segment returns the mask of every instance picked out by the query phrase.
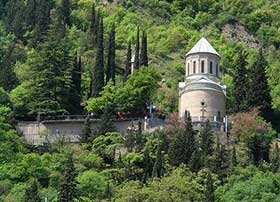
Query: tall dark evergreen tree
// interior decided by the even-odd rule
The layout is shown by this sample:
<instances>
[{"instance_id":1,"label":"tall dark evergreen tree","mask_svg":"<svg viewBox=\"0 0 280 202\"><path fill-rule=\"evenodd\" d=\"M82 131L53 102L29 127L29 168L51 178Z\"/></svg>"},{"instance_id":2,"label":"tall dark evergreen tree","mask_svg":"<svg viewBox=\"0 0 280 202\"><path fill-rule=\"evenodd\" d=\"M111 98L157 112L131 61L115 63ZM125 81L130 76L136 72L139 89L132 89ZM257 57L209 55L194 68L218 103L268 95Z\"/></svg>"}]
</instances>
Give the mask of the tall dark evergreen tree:
<instances>
[{"instance_id":1,"label":"tall dark evergreen tree","mask_svg":"<svg viewBox=\"0 0 280 202\"><path fill-rule=\"evenodd\" d=\"M53 21L48 32L46 41L38 46L37 52L32 54L27 62L30 68L30 76L29 81L31 93L31 113L34 114L38 113L43 114L49 114L67 112L71 107L70 99L72 86L72 81L71 77L73 66L72 58L70 55L70 43L67 39L63 37L60 31L61 26L60 18L54 14L53 17Z\"/></svg>"},{"instance_id":2,"label":"tall dark evergreen tree","mask_svg":"<svg viewBox=\"0 0 280 202\"><path fill-rule=\"evenodd\" d=\"M99 29L98 36L98 44L96 57L96 61L95 65L93 69L92 84L92 97L98 97L100 93L103 89L104 85L104 53L103 34L103 20L101 16Z\"/></svg>"},{"instance_id":3,"label":"tall dark evergreen tree","mask_svg":"<svg viewBox=\"0 0 280 202\"><path fill-rule=\"evenodd\" d=\"M112 80L115 86L115 76L116 72L115 58L115 26L113 23L109 38L108 56L107 58L108 58L106 74L106 83Z\"/></svg>"},{"instance_id":4,"label":"tall dark evergreen tree","mask_svg":"<svg viewBox=\"0 0 280 202\"><path fill-rule=\"evenodd\" d=\"M272 172L274 172L275 173L280 171L280 159L279 148L277 143L275 143L275 144L272 155L271 162L271 168Z\"/></svg>"},{"instance_id":5,"label":"tall dark evergreen tree","mask_svg":"<svg viewBox=\"0 0 280 202\"><path fill-rule=\"evenodd\" d=\"M90 20L89 18L90 22L90 32L93 33L94 33L96 22L96 12L95 5L93 2L91 9L90 16Z\"/></svg>"},{"instance_id":6,"label":"tall dark evergreen tree","mask_svg":"<svg viewBox=\"0 0 280 202\"><path fill-rule=\"evenodd\" d=\"M160 148L157 149L157 154L155 163L154 164L152 173L152 177L157 178L161 178L163 174L163 154Z\"/></svg>"},{"instance_id":7,"label":"tall dark evergreen tree","mask_svg":"<svg viewBox=\"0 0 280 202\"><path fill-rule=\"evenodd\" d=\"M209 170L207 173L206 184L206 188L204 194L205 192L205 200L203 201L208 202L213 202L215 201L214 196L214 190L215 192L214 188L212 176Z\"/></svg>"},{"instance_id":8,"label":"tall dark evergreen tree","mask_svg":"<svg viewBox=\"0 0 280 202\"><path fill-rule=\"evenodd\" d=\"M141 48L140 59L140 66L148 66L148 54L147 39L147 35L145 31L143 31L142 40Z\"/></svg>"},{"instance_id":9,"label":"tall dark evergreen tree","mask_svg":"<svg viewBox=\"0 0 280 202\"><path fill-rule=\"evenodd\" d=\"M108 132L114 132L115 130L115 128L113 122L113 116L110 110L106 106L102 115L101 114L100 123L96 130L95 132L94 130L94 138L101 135L105 135Z\"/></svg>"},{"instance_id":10,"label":"tall dark evergreen tree","mask_svg":"<svg viewBox=\"0 0 280 202\"><path fill-rule=\"evenodd\" d=\"M134 63L134 68L138 69L140 65L140 30L138 25L137 29L136 42L135 52Z\"/></svg>"},{"instance_id":11,"label":"tall dark evergreen tree","mask_svg":"<svg viewBox=\"0 0 280 202\"><path fill-rule=\"evenodd\" d=\"M89 20L90 22L89 31L88 35L89 33L89 39L90 43L89 47L93 49L96 47L97 43L98 34L99 24L99 18L100 20L99 15L100 15L99 12L96 11L95 5L93 2L92 6Z\"/></svg>"},{"instance_id":12,"label":"tall dark evergreen tree","mask_svg":"<svg viewBox=\"0 0 280 202\"><path fill-rule=\"evenodd\" d=\"M93 31L94 41L95 44L98 45L98 35L100 26L100 22L102 17L100 12L99 9L96 13L95 22Z\"/></svg>"},{"instance_id":13,"label":"tall dark evergreen tree","mask_svg":"<svg viewBox=\"0 0 280 202\"><path fill-rule=\"evenodd\" d=\"M70 14L71 12L71 4L70 0L62 0L61 10L63 18L64 25L70 26L71 24Z\"/></svg>"},{"instance_id":14,"label":"tall dark evergreen tree","mask_svg":"<svg viewBox=\"0 0 280 202\"><path fill-rule=\"evenodd\" d=\"M61 202L74 202L78 195L76 185L77 187L77 183L75 179L76 177L76 173L73 161L73 155L71 154L68 158L67 162L64 168L64 172L62 178L59 189L58 201Z\"/></svg>"},{"instance_id":15,"label":"tall dark evergreen tree","mask_svg":"<svg viewBox=\"0 0 280 202\"><path fill-rule=\"evenodd\" d=\"M18 83L18 78L17 80L16 74L14 70L14 66L16 62L16 61L14 58L14 54L16 46L17 45L13 42L12 42L8 45L7 49L4 49L2 53L2 51L0 51L0 87L3 87L6 91L10 91L14 88L15 88Z\"/></svg>"},{"instance_id":16,"label":"tall dark evergreen tree","mask_svg":"<svg viewBox=\"0 0 280 202\"><path fill-rule=\"evenodd\" d=\"M79 56L75 57L72 72L72 78L71 76L72 81L70 93L69 98L70 99L69 103L70 107L69 108L69 112L72 114L80 114L82 110L81 105L82 98L81 91L81 80L82 80L81 76L82 72L81 73L82 63L80 55L79 57L77 57Z\"/></svg>"},{"instance_id":17,"label":"tall dark evergreen tree","mask_svg":"<svg viewBox=\"0 0 280 202\"><path fill-rule=\"evenodd\" d=\"M236 68L234 71L233 78L233 87L232 92L234 99L233 112L237 113L238 112L242 112L248 110L247 96L248 86L249 81L248 80L246 66L247 68L247 64L246 60L247 54L245 51L241 50L239 50L237 61Z\"/></svg>"},{"instance_id":18,"label":"tall dark evergreen tree","mask_svg":"<svg viewBox=\"0 0 280 202\"><path fill-rule=\"evenodd\" d=\"M221 145L219 138L217 141L217 144L214 152L213 155L212 161L210 167L212 172L213 172L219 175L220 179L225 179L226 176L228 172L229 166L229 162L228 150L227 150L225 145Z\"/></svg>"},{"instance_id":19,"label":"tall dark evergreen tree","mask_svg":"<svg viewBox=\"0 0 280 202\"><path fill-rule=\"evenodd\" d=\"M37 16L35 28L33 31L33 36L32 42L33 46L35 46L40 42L41 42L46 38L45 35L47 32L49 28L49 26L51 22L51 18L50 14L52 7L51 1L42 0L38 0L38 2L36 8L36 16ZM57 16L59 14L56 14L56 18Z\"/></svg>"},{"instance_id":20,"label":"tall dark evergreen tree","mask_svg":"<svg viewBox=\"0 0 280 202\"><path fill-rule=\"evenodd\" d=\"M37 1L35 0L27 0L26 7L26 13L25 11L26 19L27 27L29 31L32 31L34 29L37 22L36 19L37 18L36 13L37 8L38 4L37 6Z\"/></svg>"},{"instance_id":21,"label":"tall dark evergreen tree","mask_svg":"<svg viewBox=\"0 0 280 202\"><path fill-rule=\"evenodd\" d=\"M42 200L39 196L38 189L38 184L36 180L32 180L31 185L26 188L24 196L24 202L42 202Z\"/></svg>"},{"instance_id":22,"label":"tall dark evergreen tree","mask_svg":"<svg viewBox=\"0 0 280 202\"><path fill-rule=\"evenodd\" d=\"M24 1L20 0L13 0L7 2L5 12L6 10L5 17L5 24L7 31L13 33L17 38L22 39L25 32L25 8L24 10L25 6Z\"/></svg>"},{"instance_id":23,"label":"tall dark evergreen tree","mask_svg":"<svg viewBox=\"0 0 280 202\"><path fill-rule=\"evenodd\" d=\"M236 148L234 144L232 151L231 166L233 167L237 166L238 163L237 160Z\"/></svg>"},{"instance_id":24,"label":"tall dark evergreen tree","mask_svg":"<svg viewBox=\"0 0 280 202\"><path fill-rule=\"evenodd\" d=\"M201 137L201 149L204 156L211 156L213 154L214 148L214 136L212 130L212 128L209 122L210 121L207 121L202 129L200 133Z\"/></svg>"},{"instance_id":25,"label":"tall dark evergreen tree","mask_svg":"<svg viewBox=\"0 0 280 202\"><path fill-rule=\"evenodd\" d=\"M112 189L109 182L107 182L105 192L105 198L111 200L113 193L112 194Z\"/></svg>"},{"instance_id":26,"label":"tall dark evergreen tree","mask_svg":"<svg viewBox=\"0 0 280 202\"><path fill-rule=\"evenodd\" d=\"M248 90L249 94L248 96L248 100L250 107L259 107L260 109L260 115L264 117L267 121L271 121L273 117L272 102L272 100L270 94L270 89L269 87L267 75L266 76L267 63L264 57L262 49L260 49L255 63L253 65L251 69L252 69L250 73L250 86Z\"/></svg>"},{"instance_id":27,"label":"tall dark evergreen tree","mask_svg":"<svg viewBox=\"0 0 280 202\"><path fill-rule=\"evenodd\" d=\"M170 145L169 152L169 160L171 164L177 166L181 164L182 163L188 164L189 160L191 159L192 155L195 150L195 133L192 127L192 124L190 115L188 114L186 117L185 124L185 128L182 130L178 130L176 135L172 141Z\"/></svg>"},{"instance_id":28,"label":"tall dark evergreen tree","mask_svg":"<svg viewBox=\"0 0 280 202\"><path fill-rule=\"evenodd\" d=\"M153 169L153 161L150 155L150 150L146 149L144 149L143 156L143 171L144 169L143 176L143 181L144 183L148 180L151 175L152 177Z\"/></svg>"},{"instance_id":29,"label":"tall dark evergreen tree","mask_svg":"<svg viewBox=\"0 0 280 202\"><path fill-rule=\"evenodd\" d=\"M80 141L81 143L85 143L85 144L89 143L92 137L92 133L90 125L90 118L88 115L85 120L84 125L81 136L81 140Z\"/></svg>"},{"instance_id":30,"label":"tall dark evergreen tree","mask_svg":"<svg viewBox=\"0 0 280 202\"><path fill-rule=\"evenodd\" d=\"M131 41L129 41L127 49L126 61L126 65L124 73L124 80L126 81L128 77L131 73L132 58L132 54Z\"/></svg>"}]
</instances>

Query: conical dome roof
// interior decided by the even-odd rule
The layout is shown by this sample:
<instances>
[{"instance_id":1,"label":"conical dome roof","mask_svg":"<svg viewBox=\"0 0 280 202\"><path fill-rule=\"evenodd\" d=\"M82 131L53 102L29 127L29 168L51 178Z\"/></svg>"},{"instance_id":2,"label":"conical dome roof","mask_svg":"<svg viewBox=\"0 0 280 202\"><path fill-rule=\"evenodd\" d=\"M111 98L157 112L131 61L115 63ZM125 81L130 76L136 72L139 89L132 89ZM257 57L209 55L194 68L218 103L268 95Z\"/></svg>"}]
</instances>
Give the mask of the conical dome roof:
<instances>
[{"instance_id":1,"label":"conical dome roof","mask_svg":"<svg viewBox=\"0 0 280 202\"><path fill-rule=\"evenodd\" d=\"M220 55L218 53L204 37L202 37L195 45L186 55L187 56L192 54L201 53L209 53L214 54L220 57Z\"/></svg>"}]
</instances>

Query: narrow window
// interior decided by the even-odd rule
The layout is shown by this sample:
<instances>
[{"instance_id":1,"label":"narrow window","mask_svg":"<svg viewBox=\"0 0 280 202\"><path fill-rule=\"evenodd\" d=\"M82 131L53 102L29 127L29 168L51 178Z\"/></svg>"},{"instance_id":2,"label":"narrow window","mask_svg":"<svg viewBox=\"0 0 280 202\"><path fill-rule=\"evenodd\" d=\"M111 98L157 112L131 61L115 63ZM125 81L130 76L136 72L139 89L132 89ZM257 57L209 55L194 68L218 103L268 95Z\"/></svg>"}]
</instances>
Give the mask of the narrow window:
<instances>
[{"instance_id":1,"label":"narrow window","mask_svg":"<svg viewBox=\"0 0 280 202\"><path fill-rule=\"evenodd\" d=\"M217 121L221 121L221 112L219 110L217 113Z\"/></svg>"},{"instance_id":2,"label":"narrow window","mask_svg":"<svg viewBox=\"0 0 280 202\"><path fill-rule=\"evenodd\" d=\"M201 73L204 73L204 61L201 61Z\"/></svg>"},{"instance_id":3,"label":"narrow window","mask_svg":"<svg viewBox=\"0 0 280 202\"><path fill-rule=\"evenodd\" d=\"M218 65L217 63L216 65L216 76L218 77L219 72Z\"/></svg>"},{"instance_id":4,"label":"narrow window","mask_svg":"<svg viewBox=\"0 0 280 202\"><path fill-rule=\"evenodd\" d=\"M210 65L210 74L213 74L213 62L211 60Z\"/></svg>"},{"instance_id":5,"label":"narrow window","mask_svg":"<svg viewBox=\"0 0 280 202\"><path fill-rule=\"evenodd\" d=\"M190 64L188 62L188 67L187 72L189 76L190 73Z\"/></svg>"},{"instance_id":6,"label":"narrow window","mask_svg":"<svg viewBox=\"0 0 280 202\"><path fill-rule=\"evenodd\" d=\"M196 71L196 61L194 61L193 64L193 72L195 75Z\"/></svg>"}]
</instances>

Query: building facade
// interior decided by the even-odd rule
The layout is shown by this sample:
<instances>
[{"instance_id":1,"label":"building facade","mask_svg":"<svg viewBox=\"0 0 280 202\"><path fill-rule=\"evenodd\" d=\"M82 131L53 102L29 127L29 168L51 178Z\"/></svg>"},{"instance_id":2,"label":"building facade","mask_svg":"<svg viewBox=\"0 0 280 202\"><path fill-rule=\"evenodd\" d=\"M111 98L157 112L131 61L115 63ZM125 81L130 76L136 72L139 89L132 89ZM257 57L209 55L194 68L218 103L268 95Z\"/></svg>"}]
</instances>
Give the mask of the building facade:
<instances>
[{"instance_id":1,"label":"building facade","mask_svg":"<svg viewBox=\"0 0 280 202\"><path fill-rule=\"evenodd\" d=\"M217 52L203 36L190 51L186 54L185 61L186 68L185 81L179 83L179 117L182 118L185 116L185 112L188 111L189 112L193 122L199 122L207 120L211 122L224 122L226 114L226 86L220 82L220 78L221 74L220 69L220 56Z\"/></svg>"}]
</instances>

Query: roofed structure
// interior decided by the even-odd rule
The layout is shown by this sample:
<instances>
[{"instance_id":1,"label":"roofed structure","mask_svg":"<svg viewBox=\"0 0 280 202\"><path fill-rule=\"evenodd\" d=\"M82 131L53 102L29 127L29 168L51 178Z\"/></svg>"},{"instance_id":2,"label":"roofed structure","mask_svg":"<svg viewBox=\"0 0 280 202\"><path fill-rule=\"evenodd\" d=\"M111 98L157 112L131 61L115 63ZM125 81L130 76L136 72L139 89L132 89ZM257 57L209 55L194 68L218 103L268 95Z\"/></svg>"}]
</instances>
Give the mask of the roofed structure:
<instances>
[{"instance_id":1,"label":"roofed structure","mask_svg":"<svg viewBox=\"0 0 280 202\"><path fill-rule=\"evenodd\" d=\"M195 44L195 46L185 55L188 56L192 54L203 53L209 53L214 54L220 57L220 55L218 53L207 40L203 37Z\"/></svg>"}]
</instances>

